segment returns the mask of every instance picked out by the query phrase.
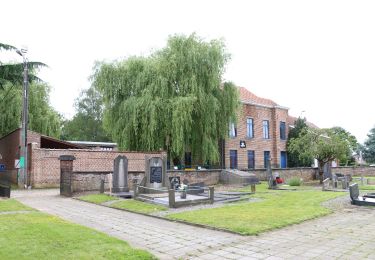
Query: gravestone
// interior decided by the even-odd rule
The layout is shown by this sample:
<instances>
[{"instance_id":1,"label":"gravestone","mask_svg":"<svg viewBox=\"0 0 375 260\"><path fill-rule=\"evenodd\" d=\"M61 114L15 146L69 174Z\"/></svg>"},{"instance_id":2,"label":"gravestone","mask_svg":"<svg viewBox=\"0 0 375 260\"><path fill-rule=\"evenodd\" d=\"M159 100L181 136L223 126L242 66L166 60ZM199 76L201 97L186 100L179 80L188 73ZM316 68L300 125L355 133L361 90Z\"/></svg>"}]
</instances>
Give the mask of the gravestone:
<instances>
[{"instance_id":1,"label":"gravestone","mask_svg":"<svg viewBox=\"0 0 375 260\"><path fill-rule=\"evenodd\" d=\"M129 192L128 181L128 160L125 156L121 156L121 155L114 159L114 169L112 181L113 189L112 187L112 192L114 193L125 192Z\"/></svg>"},{"instance_id":2,"label":"gravestone","mask_svg":"<svg viewBox=\"0 0 375 260\"><path fill-rule=\"evenodd\" d=\"M155 188L167 187L170 186L166 183L168 182L166 175L166 158L162 157L150 157L146 158L146 169L145 167L146 173L146 187Z\"/></svg>"},{"instance_id":3,"label":"gravestone","mask_svg":"<svg viewBox=\"0 0 375 260\"><path fill-rule=\"evenodd\" d=\"M330 178L328 179L332 179L332 175L331 166L329 163L325 163L327 164L324 164L323 169L323 179Z\"/></svg>"},{"instance_id":4,"label":"gravestone","mask_svg":"<svg viewBox=\"0 0 375 260\"><path fill-rule=\"evenodd\" d=\"M274 178L273 173L272 175L271 160L273 159L269 158L267 162L266 172L268 181L269 189L277 189L277 187L276 180Z\"/></svg>"},{"instance_id":5,"label":"gravestone","mask_svg":"<svg viewBox=\"0 0 375 260\"><path fill-rule=\"evenodd\" d=\"M169 177L170 187L172 189L178 189L180 187L181 179L180 181L180 176L171 176L173 177Z\"/></svg>"}]
</instances>

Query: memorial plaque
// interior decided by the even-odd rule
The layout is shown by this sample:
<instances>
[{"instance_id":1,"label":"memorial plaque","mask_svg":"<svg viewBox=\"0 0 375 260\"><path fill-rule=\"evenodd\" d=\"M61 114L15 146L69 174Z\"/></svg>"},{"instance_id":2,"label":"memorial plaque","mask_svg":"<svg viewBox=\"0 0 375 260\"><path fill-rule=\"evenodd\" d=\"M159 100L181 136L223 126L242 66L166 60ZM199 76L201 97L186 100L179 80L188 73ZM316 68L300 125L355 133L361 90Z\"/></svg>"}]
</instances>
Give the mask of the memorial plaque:
<instances>
[{"instance_id":1,"label":"memorial plaque","mask_svg":"<svg viewBox=\"0 0 375 260\"><path fill-rule=\"evenodd\" d=\"M150 183L162 183L162 167L150 167Z\"/></svg>"},{"instance_id":2,"label":"memorial plaque","mask_svg":"<svg viewBox=\"0 0 375 260\"><path fill-rule=\"evenodd\" d=\"M156 188L169 187L170 185L168 181L167 175L166 172L166 156L160 157L156 157L146 156L145 175L146 185L147 187Z\"/></svg>"}]
</instances>

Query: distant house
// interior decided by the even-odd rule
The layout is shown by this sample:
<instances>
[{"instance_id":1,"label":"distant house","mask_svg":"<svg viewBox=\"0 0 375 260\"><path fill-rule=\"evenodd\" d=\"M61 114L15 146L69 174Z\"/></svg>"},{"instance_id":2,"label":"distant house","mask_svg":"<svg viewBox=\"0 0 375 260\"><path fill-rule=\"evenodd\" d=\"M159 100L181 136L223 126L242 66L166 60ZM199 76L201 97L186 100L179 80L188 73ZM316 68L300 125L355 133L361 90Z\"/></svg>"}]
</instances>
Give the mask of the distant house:
<instances>
[{"instance_id":1,"label":"distant house","mask_svg":"<svg viewBox=\"0 0 375 260\"><path fill-rule=\"evenodd\" d=\"M283 168L287 168L287 158L286 145L288 133L289 117L288 112L288 108L280 105L269 99L259 97L243 87L240 87L239 90L242 106L238 114L237 123L230 123L229 128L229 136L224 142L221 147L222 161L223 168L240 169L246 169L265 168L269 158L272 158L272 167Z\"/></svg>"},{"instance_id":2,"label":"distant house","mask_svg":"<svg viewBox=\"0 0 375 260\"><path fill-rule=\"evenodd\" d=\"M128 171L135 176L144 176L145 168L145 160L146 156L165 156L165 151L147 152L117 151L117 145L113 143L85 142L67 142L28 130L27 136L28 150L28 163L27 167L28 171L27 178L27 186L38 187L59 187L60 183L60 164L59 157L63 155L72 155L75 159L73 171L112 172L114 159L119 155L124 156L128 159ZM18 168L16 164L20 157L21 135L21 130L17 129L0 138L0 164L2 168L0 174L6 171L7 176L10 176L11 182L21 184L19 181L23 181L18 174Z\"/></svg>"}]
</instances>

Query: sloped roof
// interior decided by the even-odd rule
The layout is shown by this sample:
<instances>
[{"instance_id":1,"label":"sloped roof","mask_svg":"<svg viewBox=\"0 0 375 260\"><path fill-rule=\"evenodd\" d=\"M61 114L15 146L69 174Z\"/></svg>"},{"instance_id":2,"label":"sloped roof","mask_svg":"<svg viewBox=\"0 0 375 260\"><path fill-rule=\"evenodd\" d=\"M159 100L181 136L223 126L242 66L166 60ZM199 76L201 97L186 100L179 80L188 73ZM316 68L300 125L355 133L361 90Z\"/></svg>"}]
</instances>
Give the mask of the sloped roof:
<instances>
[{"instance_id":1,"label":"sloped roof","mask_svg":"<svg viewBox=\"0 0 375 260\"><path fill-rule=\"evenodd\" d=\"M272 107L279 106L277 103L269 99L259 97L245 88L244 87L240 87L239 89L240 97L241 102L254 104L257 105Z\"/></svg>"}]
</instances>

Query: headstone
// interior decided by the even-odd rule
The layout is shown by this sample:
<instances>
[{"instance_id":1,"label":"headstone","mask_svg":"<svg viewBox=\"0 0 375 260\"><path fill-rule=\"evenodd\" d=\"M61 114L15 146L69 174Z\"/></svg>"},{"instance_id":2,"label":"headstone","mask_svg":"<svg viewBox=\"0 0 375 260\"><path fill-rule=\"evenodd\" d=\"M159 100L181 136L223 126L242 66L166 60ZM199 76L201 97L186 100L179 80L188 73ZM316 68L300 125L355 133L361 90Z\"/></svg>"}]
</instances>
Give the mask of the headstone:
<instances>
[{"instance_id":1,"label":"headstone","mask_svg":"<svg viewBox=\"0 0 375 260\"><path fill-rule=\"evenodd\" d=\"M330 180L331 179L327 178L325 180L324 178L322 190L324 191L329 189L330 187Z\"/></svg>"},{"instance_id":2,"label":"headstone","mask_svg":"<svg viewBox=\"0 0 375 260\"><path fill-rule=\"evenodd\" d=\"M113 184L112 192L114 193L125 192L129 192L128 181L128 160L125 156L121 156L121 155L114 159L114 170L112 180L112 186Z\"/></svg>"},{"instance_id":3,"label":"headstone","mask_svg":"<svg viewBox=\"0 0 375 260\"><path fill-rule=\"evenodd\" d=\"M323 170L323 179L330 178L328 179L332 179L332 177L331 167L330 163L326 163L325 165L324 163Z\"/></svg>"},{"instance_id":4,"label":"headstone","mask_svg":"<svg viewBox=\"0 0 375 260\"><path fill-rule=\"evenodd\" d=\"M349 186L350 196L352 200L353 201L357 199L358 199L359 195L359 191L358 184L355 183Z\"/></svg>"},{"instance_id":5,"label":"headstone","mask_svg":"<svg viewBox=\"0 0 375 260\"><path fill-rule=\"evenodd\" d=\"M167 187L169 186L167 183L168 181L166 177L166 158L158 157L148 157L150 158L146 158L146 187L155 188Z\"/></svg>"},{"instance_id":6,"label":"headstone","mask_svg":"<svg viewBox=\"0 0 375 260\"><path fill-rule=\"evenodd\" d=\"M178 189L180 186L180 176L172 176L174 177L169 177L169 180L171 189Z\"/></svg>"},{"instance_id":7,"label":"headstone","mask_svg":"<svg viewBox=\"0 0 375 260\"><path fill-rule=\"evenodd\" d=\"M267 168L266 173L267 171L267 177L268 181L269 189L276 189L277 187L277 186L276 182L272 173L271 162L271 160L273 159L269 158L267 164Z\"/></svg>"}]
</instances>

